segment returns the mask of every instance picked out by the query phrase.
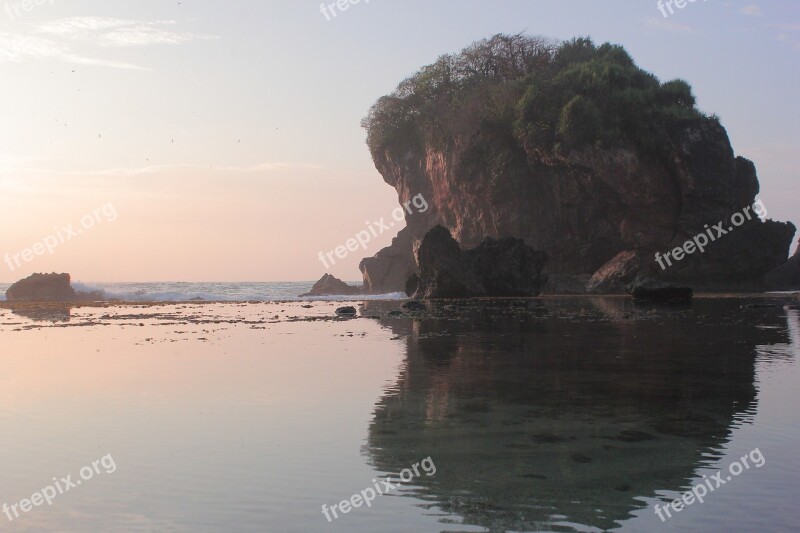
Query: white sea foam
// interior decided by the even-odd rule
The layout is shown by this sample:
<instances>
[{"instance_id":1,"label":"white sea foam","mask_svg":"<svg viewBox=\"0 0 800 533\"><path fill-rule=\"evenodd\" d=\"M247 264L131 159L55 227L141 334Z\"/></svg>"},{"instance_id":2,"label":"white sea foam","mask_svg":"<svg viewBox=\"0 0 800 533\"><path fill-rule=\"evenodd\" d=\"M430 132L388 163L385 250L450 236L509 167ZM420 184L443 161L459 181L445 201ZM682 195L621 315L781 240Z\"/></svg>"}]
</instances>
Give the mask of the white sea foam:
<instances>
[{"instance_id":1,"label":"white sea foam","mask_svg":"<svg viewBox=\"0 0 800 533\"><path fill-rule=\"evenodd\" d=\"M126 283L89 283L73 282L73 287L78 291L90 293L99 292L104 299L127 301L156 302L201 300L206 301L338 301L371 300L400 300L408 298L403 292L376 295L354 295L299 297L298 295L307 292L314 282L270 282L248 283L192 283L182 282Z\"/></svg>"}]
</instances>

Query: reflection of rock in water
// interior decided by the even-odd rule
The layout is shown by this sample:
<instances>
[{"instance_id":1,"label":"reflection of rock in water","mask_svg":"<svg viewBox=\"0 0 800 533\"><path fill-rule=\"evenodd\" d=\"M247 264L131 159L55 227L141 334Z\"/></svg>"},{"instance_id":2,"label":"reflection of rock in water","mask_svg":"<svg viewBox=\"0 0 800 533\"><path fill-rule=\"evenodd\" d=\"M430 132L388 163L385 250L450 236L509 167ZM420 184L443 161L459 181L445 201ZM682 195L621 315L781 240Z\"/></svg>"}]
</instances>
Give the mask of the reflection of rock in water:
<instances>
[{"instance_id":1,"label":"reflection of rock in water","mask_svg":"<svg viewBox=\"0 0 800 533\"><path fill-rule=\"evenodd\" d=\"M800 313L797 309L785 308L784 312L786 315L786 329L788 338L786 343L772 343L759 346L759 354L762 359L769 362L792 359L800 357Z\"/></svg>"},{"instance_id":2,"label":"reflection of rock in water","mask_svg":"<svg viewBox=\"0 0 800 533\"><path fill-rule=\"evenodd\" d=\"M800 312L794 309L787 309L787 319L789 336L791 345L794 347L794 353L800 355Z\"/></svg>"},{"instance_id":3,"label":"reflection of rock in water","mask_svg":"<svg viewBox=\"0 0 800 533\"><path fill-rule=\"evenodd\" d=\"M73 306L69 304L55 303L28 303L22 304L7 305L13 314L38 322L69 322L71 317L71 310Z\"/></svg>"},{"instance_id":4,"label":"reflection of rock in water","mask_svg":"<svg viewBox=\"0 0 800 533\"><path fill-rule=\"evenodd\" d=\"M786 327L778 312L748 312L735 300L699 300L689 309L640 310L621 298L505 302L461 303L459 308L436 307L429 319L385 321L395 333L407 334L407 360L395 386L380 401L370 428L369 451L378 469L396 472L430 455L438 467L437 475L420 479L421 496L462 517L466 523L486 527L492 531L545 529L576 523L606 529L614 527L643 505L636 496L653 496L655 490L682 488L698 466L713 461L733 425L751 417L755 409L754 362L756 345L786 341L784 329L758 329L755 324Z\"/></svg>"}]
</instances>

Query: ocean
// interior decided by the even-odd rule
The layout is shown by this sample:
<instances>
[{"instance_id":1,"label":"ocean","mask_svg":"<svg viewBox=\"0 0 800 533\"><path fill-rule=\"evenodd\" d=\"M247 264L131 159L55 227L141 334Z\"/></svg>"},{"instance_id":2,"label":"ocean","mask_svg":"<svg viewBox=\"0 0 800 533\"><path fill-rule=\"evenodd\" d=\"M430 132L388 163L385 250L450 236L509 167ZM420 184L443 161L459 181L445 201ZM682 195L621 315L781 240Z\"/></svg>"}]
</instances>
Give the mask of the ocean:
<instances>
[{"instance_id":1,"label":"ocean","mask_svg":"<svg viewBox=\"0 0 800 533\"><path fill-rule=\"evenodd\" d=\"M140 282L94 283L73 282L73 286L76 290L85 292L102 291L105 298L133 302L157 302L197 300L225 302L248 301L287 301L314 300L352 300L354 296L337 296L302 298L298 295L308 292L313 285L314 281L300 282L239 282L235 283L221 282ZM403 292L390 294L357 296L357 300L390 300L407 298ZM11 284L0 284L0 301L6 300L5 293ZM352 285L360 285L360 281L347 282Z\"/></svg>"}]
</instances>

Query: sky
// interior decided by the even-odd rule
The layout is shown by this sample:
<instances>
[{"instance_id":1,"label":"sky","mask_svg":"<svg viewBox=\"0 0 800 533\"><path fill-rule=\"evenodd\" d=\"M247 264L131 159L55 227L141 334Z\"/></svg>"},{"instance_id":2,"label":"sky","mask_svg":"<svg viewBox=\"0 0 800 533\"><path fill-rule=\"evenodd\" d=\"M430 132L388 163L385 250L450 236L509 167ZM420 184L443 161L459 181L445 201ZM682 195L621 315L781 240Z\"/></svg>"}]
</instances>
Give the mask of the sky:
<instances>
[{"instance_id":1,"label":"sky","mask_svg":"<svg viewBox=\"0 0 800 533\"><path fill-rule=\"evenodd\" d=\"M359 280L358 262L389 244L400 225L385 231L327 268L319 259L382 218L391 222L398 196L374 169L359 122L374 102L423 65L496 33L526 32L563 40L582 35L624 45L640 66L664 80L683 77L693 85L701 110L719 115L737 154L755 161L769 218L798 223L800 116L797 94L800 78L800 4L796 0L696 1L661 11L655 0L491 0L364 0L341 11L310 0L136 0L10 0L0 6L0 255L0 282L13 282L34 272L68 272L81 281L314 281L327 271L345 280Z\"/></svg>"}]
</instances>

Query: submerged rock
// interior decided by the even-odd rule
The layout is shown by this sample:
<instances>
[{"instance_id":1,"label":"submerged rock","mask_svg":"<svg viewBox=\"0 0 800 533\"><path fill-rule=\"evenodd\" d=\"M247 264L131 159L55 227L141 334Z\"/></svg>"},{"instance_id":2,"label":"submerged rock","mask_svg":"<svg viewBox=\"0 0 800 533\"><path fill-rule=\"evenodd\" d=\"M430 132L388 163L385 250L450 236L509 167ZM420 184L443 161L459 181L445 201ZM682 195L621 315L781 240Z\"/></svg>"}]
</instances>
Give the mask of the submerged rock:
<instances>
[{"instance_id":1,"label":"submerged rock","mask_svg":"<svg viewBox=\"0 0 800 533\"><path fill-rule=\"evenodd\" d=\"M506 297L515 296L538 296L543 280L541 272L546 262L546 255L535 251L519 239L509 238L497 240L488 239L475 249L463 251L447 229L436 225L424 238L417 251L418 283L414 298L456 298L486 296Z\"/></svg>"},{"instance_id":2,"label":"submerged rock","mask_svg":"<svg viewBox=\"0 0 800 533\"><path fill-rule=\"evenodd\" d=\"M749 303L751 304L746 304L741 307L751 309L780 309L781 307L780 305L772 303Z\"/></svg>"},{"instance_id":3,"label":"submerged rock","mask_svg":"<svg viewBox=\"0 0 800 533\"><path fill-rule=\"evenodd\" d=\"M400 307L407 311L427 311L427 306L421 302L414 300L406 302Z\"/></svg>"},{"instance_id":4,"label":"submerged rock","mask_svg":"<svg viewBox=\"0 0 800 533\"><path fill-rule=\"evenodd\" d=\"M634 282L628 287L628 291L635 300L663 303L677 303L690 302L693 297L693 289L689 287L678 286L663 282L649 279L642 279Z\"/></svg>"},{"instance_id":5,"label":"submerged rock","mask_svg":"<svg viewBox=\"0 0 800 533\"><path fill-rule=\"evenodd\" d=\"M362 287L355 287L348 284L331 275L326 273L319 281L314 284L309 292L300 295L300 297L317 296L350 295L363 294Z\"/></svg>"}]
</instances>

